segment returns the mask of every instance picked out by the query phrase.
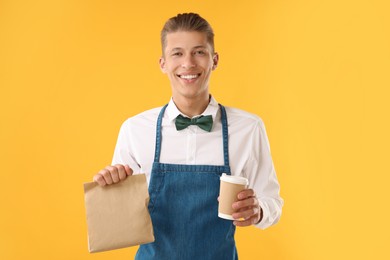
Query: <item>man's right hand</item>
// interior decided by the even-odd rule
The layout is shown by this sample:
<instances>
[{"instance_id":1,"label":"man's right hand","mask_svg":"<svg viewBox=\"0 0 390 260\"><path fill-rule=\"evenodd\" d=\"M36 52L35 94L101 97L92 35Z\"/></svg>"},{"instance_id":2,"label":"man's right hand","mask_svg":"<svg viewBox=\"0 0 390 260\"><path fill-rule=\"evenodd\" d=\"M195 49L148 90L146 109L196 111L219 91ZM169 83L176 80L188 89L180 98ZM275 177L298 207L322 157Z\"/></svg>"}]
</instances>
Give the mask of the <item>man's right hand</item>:
<instances>
[{"instance_id":1,"label":"man's right hand","mask_svg":"<svg viewBox=\"0 0 390 260\"><path fill-rule=\"evenodd\" d=\"M117 165L112 166L108 166L103 169L96 174L93 178L93 181L98 183L101 186L110 185L114 183L117 183L123 180L128 176L132 175L133 173L132 169L127 165L115 164Z\"/></svg>"}]
</instances>

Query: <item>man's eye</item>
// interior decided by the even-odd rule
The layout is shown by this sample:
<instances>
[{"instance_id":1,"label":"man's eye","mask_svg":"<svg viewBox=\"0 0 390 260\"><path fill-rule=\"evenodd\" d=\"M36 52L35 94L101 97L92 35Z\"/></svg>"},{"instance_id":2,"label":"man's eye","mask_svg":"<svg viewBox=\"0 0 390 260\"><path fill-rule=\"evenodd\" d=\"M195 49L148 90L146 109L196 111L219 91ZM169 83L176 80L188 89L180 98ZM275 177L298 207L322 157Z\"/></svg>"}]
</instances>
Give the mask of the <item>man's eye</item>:
<instances>
[{"instance_id":1,"label":"man's eye","mask_svg":"<svg viewBox=\"0 0 390 260\"><path fill-rule=\"evenodd\" d=\"M176 52L171 55L173 56L181 56L183 54L179 52Z\"/></svg>"},{"instance_id":2,"label":"man's eye","mask_svg":"<svg viewBox=\"0 0 390 260\"><path fill-rule=\"evenodd\" d=\"M204 51L200 50L195 52L197 53L195 54L199 55L203 55L206 53Z\"/></svg>"}]
</instances>

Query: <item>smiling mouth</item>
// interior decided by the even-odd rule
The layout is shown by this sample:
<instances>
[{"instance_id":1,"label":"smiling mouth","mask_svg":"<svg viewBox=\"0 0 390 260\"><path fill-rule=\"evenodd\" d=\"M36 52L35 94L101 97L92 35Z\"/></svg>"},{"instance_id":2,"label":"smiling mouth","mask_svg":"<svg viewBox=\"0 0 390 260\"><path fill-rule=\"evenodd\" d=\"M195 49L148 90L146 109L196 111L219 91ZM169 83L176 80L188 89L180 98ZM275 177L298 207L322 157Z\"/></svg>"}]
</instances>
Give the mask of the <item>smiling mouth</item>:
<instances>
[{"instance_id":1,"label":"smiling mouth","mask_svg":"<svg viewBox=\"0 0 390 260\"><path fill-rule=\"evenodd\" d=\"M178 74L177 76L182 79L189 80L190 80L198 78L201 74L200 73L198 74L192 74L182 75Z\"/></svg>"}]
</instances>

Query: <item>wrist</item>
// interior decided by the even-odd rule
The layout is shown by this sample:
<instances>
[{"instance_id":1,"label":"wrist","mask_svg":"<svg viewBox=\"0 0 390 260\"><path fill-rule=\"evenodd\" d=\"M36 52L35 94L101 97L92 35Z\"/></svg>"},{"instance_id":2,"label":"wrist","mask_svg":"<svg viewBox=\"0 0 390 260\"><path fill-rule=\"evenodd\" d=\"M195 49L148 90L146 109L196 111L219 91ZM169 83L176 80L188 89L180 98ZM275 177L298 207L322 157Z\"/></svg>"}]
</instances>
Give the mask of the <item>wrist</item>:
<instances>
[{"instance_id":1,"label":"wrist","mask_svg":"<svg viewBox=\"0 0 390 260\"><path fill-rule=\"evenodd\" d=\"M259 219L255 224L255 225L258 224L262 221L263 217L263 211L260 205L258 206L259 210Z\"/></svg>"}]
</instances>

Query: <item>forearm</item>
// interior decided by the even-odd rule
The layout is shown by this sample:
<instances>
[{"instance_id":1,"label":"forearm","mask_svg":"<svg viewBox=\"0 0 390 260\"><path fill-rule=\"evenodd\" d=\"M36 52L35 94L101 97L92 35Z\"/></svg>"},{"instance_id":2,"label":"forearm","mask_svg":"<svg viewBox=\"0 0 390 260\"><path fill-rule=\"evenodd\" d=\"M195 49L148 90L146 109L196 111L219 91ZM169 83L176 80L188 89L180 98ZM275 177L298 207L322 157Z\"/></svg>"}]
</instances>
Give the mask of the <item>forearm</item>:
<instances>
[{"instance_id":1,"label":"forearm","mask_svg":"<svg viewBox=\"0 0 390 260\"><path fill-rule=\"evenodd\" d=\"M277 223L278 223L279 220L281 216L283 204L284 203L282 198L260 197L262 198L258 198L262 213L261 219L255 226L261 229L265 229Z\"/></svg>"}]
</instances>

